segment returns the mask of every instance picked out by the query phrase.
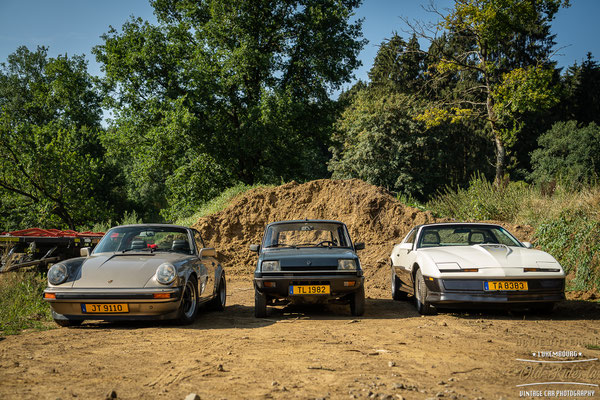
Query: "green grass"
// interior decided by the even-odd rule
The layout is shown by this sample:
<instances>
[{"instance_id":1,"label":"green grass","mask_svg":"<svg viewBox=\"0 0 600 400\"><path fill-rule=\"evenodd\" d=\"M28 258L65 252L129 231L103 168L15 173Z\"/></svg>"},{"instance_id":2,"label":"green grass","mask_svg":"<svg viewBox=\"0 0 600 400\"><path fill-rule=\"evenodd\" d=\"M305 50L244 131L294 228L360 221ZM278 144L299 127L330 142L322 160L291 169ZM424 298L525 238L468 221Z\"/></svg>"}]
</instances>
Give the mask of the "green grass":
<instances>
[{"instance_id":1,"label":"green grass","mask_svg":"<svg viewBox=\"0 0 600 400\"><path fill-rule=\"evenodd\" d=\"M587 347L585 348L592 350L600 350L600 345L588 344L584 346Z\"/></svg>"},{"instance_id":2,"label":"green grass","mask_svg":"<svg viewBox=\"0 0 600 400\"><path fill-rule=\"evenodd\" d=\"M205 203L191 216L179 219L174 222L178 225L190 226L196 223L201 218L205 216L219 212L226 208L233 198L252 189L263 187L272 187L273 185L256 184L252 185L239 184L225 190L218 196Z\"/></svg>"},{"instance_id":3,"label":"green grass","mask_svg":"<svg viewBox=\"0 0 600 400\"><path fill-rule=\"evenodd\" d=\"M44 275L37 272L23 271L18 271L0 275L0 334L7 335L17 334L21 331L27 329L44 330L55 326L49 323L52 319L49 305L42 299L43 291L46 286L46 279Z\"/></svg>"}]
</instances>

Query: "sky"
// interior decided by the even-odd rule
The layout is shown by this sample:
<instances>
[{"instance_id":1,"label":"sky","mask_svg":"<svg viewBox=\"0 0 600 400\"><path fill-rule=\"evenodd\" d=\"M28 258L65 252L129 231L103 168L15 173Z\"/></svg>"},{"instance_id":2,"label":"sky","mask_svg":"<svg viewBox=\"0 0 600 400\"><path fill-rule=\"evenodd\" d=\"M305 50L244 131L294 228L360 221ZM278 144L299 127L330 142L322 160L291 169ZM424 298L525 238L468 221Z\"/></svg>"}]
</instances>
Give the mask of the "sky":
<instances>
[{"instance_id":1,"label":"sky","mask_svg":"<svg viewBox=\"0 0 600 400\"><path fill-rule=\"evenodd\" d=\"M108 31L110 25L118 29L132 16L155 22L152 8L147 0L0 0L0 62L5 62L9 54L13 53L19 46L24 45L33 50L42 45L48 47L50 56L84 54L89 62L89 72L94 75L102 75L99 65L91 53L91 49L102 42L100 36ZM428 21L435 20L434 16L424 10L430 0L364 0L362 6L356 10L356 17L363 18L363 35L369 41L360 54L363 66L355 72L355 79L367 80L367 74L373 62L379 45L395 31L406 37L407 28L402 19ZM553 58L560 67L567 67L576 62L581 63L590 51L597 60L600 55L600 25L597 18L600 13L600 0L571 0L571 7L559 11L552 24L552 32L557 35L557 53ZM436 7L440 9L449 8L453 0L434 0Z\"/></svg>"}]
</instances>

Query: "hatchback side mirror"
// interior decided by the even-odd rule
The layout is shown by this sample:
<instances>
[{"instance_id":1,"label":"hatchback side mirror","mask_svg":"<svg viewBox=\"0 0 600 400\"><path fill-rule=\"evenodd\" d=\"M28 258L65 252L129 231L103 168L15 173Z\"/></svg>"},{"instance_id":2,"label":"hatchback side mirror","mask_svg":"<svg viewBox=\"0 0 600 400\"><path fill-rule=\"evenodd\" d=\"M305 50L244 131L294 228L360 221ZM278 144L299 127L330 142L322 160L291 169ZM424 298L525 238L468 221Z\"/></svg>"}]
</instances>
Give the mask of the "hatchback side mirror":
<instances>
[{"instance_id":1,"label":"hatchback side mirror","mask_svg":"<svg viewBox=\"0 0 600 400\"><path fill-rule=\"evenodd\" d=\"M525 247L526 248L530 249L531 248L533 247L531 243L529 242L522 242L522 243Z\"/></svg>"},{"instance_id":2,"label":"hatchback side mirror","mask_svg":"<svg viewBox=\"0 0 600 400\"><path fill-rule=\"evenodd\" d=\"M249 247L250 251L255 252L257 252L258 253L260 249L260 245L255 244L251 244Z\"/></svg>"},{"instance_id":3,"label":"hatchback side mirror","mask_svg":"<svg viewBox=\"0 0 600 400\"><path fill-rule=\"evenodd\" d=\"M88 247L84 247L80 249L80 256L83 257L89 257L91 253L90 248Z\"/></svg>"},{"instance_id":4,"label":"hatchback side mirror","mask_svg":"<svg viewBox=\"0 0 600 400\"><path fill-rule=\"evenodd\" d=\"M365 248L365 243L363 242L359 242L354 244L354 247L356 251L360 250L364 250Z\"/></svg>"}]
</instances>

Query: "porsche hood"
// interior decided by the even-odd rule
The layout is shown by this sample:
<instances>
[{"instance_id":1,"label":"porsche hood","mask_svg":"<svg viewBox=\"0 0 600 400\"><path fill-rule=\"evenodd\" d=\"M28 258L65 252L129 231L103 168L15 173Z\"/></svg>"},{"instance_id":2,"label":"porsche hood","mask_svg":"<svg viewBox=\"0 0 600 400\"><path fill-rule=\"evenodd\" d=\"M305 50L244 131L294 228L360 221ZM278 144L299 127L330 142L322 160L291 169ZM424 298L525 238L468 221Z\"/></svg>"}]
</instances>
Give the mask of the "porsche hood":
<instances>
[{"instance_id":1,"label":"porsche hood","mask_svg":"<svg viewBox=\"0 0 600 400\"><path fill-rule=\"evenodd\" d=\"M74 280L73 288L143 288L154 275L158 266L165 262L175 263L177 260L181 260L181 254L155 253L126 253L124 254L116 253L114 254L102 254L90 257L85 260L80 269L78 278Z\"/></svg>"}]
</instances>

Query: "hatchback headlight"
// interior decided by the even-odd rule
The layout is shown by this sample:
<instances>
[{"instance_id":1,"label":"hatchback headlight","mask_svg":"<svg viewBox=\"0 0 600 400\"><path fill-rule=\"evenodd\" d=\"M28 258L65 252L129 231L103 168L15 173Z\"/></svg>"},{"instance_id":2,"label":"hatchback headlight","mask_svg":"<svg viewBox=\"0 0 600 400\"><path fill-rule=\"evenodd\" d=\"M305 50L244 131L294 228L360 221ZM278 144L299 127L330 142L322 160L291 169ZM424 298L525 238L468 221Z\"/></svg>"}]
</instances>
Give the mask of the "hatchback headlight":
<instances>
[{"instance_id":1,"label":"hatchback headlight","mask_svg":"<svg viewBox=\"0 0 600 400\"><path fill-rule=\"evenodd\" d=\"M166 285L170 284L175 280L176 276L176 272L175 268L172 264L168 263L163 263L157 268L156 275L156 280L160 283Z\"/></svg>"},{"instance_id":2,"label":"hatchback headlight","mask_svg":"<svg viewBox=\"0 0 600 400\"><path fill-rule=\"evenodd\" d=\"M63 264L54 264L49 270L47 274L48 282L53 285L58 285L63 283L67 280L68 276L68 271L67 267Z\"/></svg>"},{"instance_id":3,"label":"hatchback headlight","mask_svg":"<svg viewBox=\"0 0 600 400\"><path fill-rule=\"evenodd\" d=\"M355 270L357 269L357 265L355 260L353 259L340 259L342 260L338 260L338 270Z\"/></svg>"},{"instance_id":4,"label":"hatchback headlight","mask_svg":"<svg viewBox=\"0 0 600 400\"><path fill-rule=\"evenodd\" d=\"M262 272L270 272L279 271L281 270L279 261L263 261L262 264L261 268Z\"/></svg>"}]
</instances>

